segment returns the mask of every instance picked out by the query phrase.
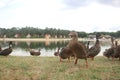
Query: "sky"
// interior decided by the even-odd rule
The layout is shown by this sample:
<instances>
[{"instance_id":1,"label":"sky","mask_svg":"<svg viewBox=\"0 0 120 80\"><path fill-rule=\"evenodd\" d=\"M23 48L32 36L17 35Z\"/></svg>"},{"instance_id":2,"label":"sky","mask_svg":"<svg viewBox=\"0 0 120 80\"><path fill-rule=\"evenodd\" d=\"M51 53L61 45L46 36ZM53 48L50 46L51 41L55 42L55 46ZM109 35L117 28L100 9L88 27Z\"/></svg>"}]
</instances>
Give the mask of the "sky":
<instances>
[{"instance_id":1,"label":"sky","mask_svg":"<svg viewBox=\"0 0 120 80\"><path fill-rule=\"evenodd\" d=\"M34 27L44 29L47 27L50 28L62 29L69 30L81 31L88 32L93 32L97 31L99 32L103 31L108 32L115 32L119 30L120 30L120 0L0 0L0 27L2 28L6 28L19 27L19 28L28 26L30 27Z\"/></svg>"}]
</instances>

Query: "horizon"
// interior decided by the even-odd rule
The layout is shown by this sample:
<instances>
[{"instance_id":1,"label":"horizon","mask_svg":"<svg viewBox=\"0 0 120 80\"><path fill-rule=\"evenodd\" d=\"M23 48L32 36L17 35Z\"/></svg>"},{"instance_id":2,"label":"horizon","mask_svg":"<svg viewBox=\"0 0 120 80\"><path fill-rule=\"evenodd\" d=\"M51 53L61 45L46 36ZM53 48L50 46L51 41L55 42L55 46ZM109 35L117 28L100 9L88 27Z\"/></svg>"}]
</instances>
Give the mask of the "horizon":
<instances>
[{"instance_id":1,"label":"horizon","mask_svg":"<svg viewBox=\"0 0 120 80\"><path fill-rule=\"evenodd\" d=\"M50 29L63 30L67 30L67 29L54 28L50 28L48 27L42 28L29 26L24 26L26 27L16 27L4 28L2 29L8 29L17 28L18 30L24 28L32 28L45 30L46 29ZM88 32L82 31L72 30L68 30L69 31L82 32L88 33L101 32L105 32L110 33L108 32L112 33L112 30L111 32L109 31L100 31ZM113 31L116 32L120 31L120 30L116 30L118 31ZM0 28L1 28L1 27L0 26Z\"/></svg>"}]
</instances>

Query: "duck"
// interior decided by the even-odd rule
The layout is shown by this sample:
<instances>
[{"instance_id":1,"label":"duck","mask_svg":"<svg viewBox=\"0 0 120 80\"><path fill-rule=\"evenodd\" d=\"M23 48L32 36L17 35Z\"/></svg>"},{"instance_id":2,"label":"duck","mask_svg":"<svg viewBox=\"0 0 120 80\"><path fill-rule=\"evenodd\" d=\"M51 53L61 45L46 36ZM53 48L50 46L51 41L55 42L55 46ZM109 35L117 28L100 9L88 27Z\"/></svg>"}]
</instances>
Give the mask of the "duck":
<instances>
[{"instance_id":1,"label":"duck","mask_svg":"<svg viewBox=\"0 0 120 80\"><path fill-rule=\"evenodd\" d=\"M68 47L64 47L60 50L60 48L58 48L57 52L54 53L55 56L59 56L60 59L60 62L62 62L62 59L68 59L68 61L70 62L70 57L72 57L73 55L72 51ZM59 50L60 50L60 51Z\"/></svg>"},{"instance_id":2,"label":"duck","mask_svg":"<svg viewBox=\"0 0 120 80\"><path fill-rule=\"evenodd\" d=\"M0 51L0 56L7 56L13 51L12 46L12 44L13 46L12 41L9 42L9 47L5 49Z\"/></svg>"},{"instance_id":3,"label":"duck","mask_svg":"<svg viewBox=\"0 0 120 80\"><path fill-rule=\"evenodd\" d=\"M74 56L73 55L73 52L71 51L69 47L63 47L60 52L59 54L60 60L61 63L62 60L61 59L68 59L69 63L70 61L70 57Z\"/></svg>"},{"instance_id":4,"label":"duck","mask_svg":"<svg viewBox=\"0 0 120 80\"><path fill-rule=\"evenodd\" d=\"M91 47L89 48L88 46L87 57L88 58L92 58L90 59L94 60L94 57L98 55L101 50L100 41L99 40L100 34L98 32L96 35L96 40L95 44ZM88 45L89 45L89 44L88 43Z\"/></svg>"},{"instance_id":5,"label":"duck","mask_svg":"<svg viewBox=\"0 0 120 80\"><path fill-rule=\"evenodd\" d=\"M119 46L117 41L116 40L115 45L113 57L113 61L114 59L115 58L119 58L119 62L120 60L120 44Z\"/></svg>"},{"instance_id":6,"label":"duck","mask_svg":"<svg viewBox=\"0 0 120 80\"><path fill-rule=\"evenodd\" d=\"M103 56L107 57L108 59L112 57L113 59L114 49L116 45L117 47L117 45L116 41L114 46L114 39L115 38L111 37L111 47L107 49L105 49L104 53L103 51Z\"/></svg>"},{"instance_id":7,"label":"duck","mask_svg":"<svg viewBox=\"0 0 120 80\"><path fill-rule=\"evenodd\" d=\"M34 49L29 49L30 55L35 56L39 56L41 53L39 48L38 51L32 50Z\"/></svg>"},{"instance_id":8,"label":"duck","mask_svg":"<svg viewBox=\"0 0 120 80\"><path fill-rule=\"evenodd\" d=\"M72 30L69 34L69 35L71 38L71 39L68 44L67 47L71 48L70 49L73 53L75 57L74 65L75 64L77 64L79 58L80 59L85 59L86 67L88 67L87 57L87 53L86 48L84 45L83 43L82 45L82 43L78 41L78 36L77 32L73 31Z\"/></svg>"},{"instance_id":9,"label":"duck","mask_svg":"<svg viewBox=\"0 0 120 80\"><path fill-rule=\"evenodd\" d=\"M105 50L103 53L103 56L107 57L108 59L113 56L112 55L114 52L114 48L110 47L112 48L106 49Z\"/></svg>"}]
</instances>

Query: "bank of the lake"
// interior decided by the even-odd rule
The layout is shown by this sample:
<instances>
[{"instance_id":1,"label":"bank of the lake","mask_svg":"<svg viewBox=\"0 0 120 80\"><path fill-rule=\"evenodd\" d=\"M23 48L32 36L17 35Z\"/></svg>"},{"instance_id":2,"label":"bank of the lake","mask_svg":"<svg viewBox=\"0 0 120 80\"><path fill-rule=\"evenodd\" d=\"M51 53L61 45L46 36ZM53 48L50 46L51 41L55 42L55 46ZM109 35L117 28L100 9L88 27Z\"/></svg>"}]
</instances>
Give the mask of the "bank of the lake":
<instances>
[{"instance_id":1,"label":"bank of the lake","mask_svg":"<svg viewBox=\"0 0 120 80\"><path fill-rule=\"evenodd\" d=\"M28 56L30 57L11 56L3 57L5 56L0 56L0 80L119 80L120 78L120 60L119 62L117 58L114 63L111 59L107 59L107 58L102 56L96 57L94 61L91 61L91 59L88 59L89 66L87 69L85 66L85 60L79 60L77 65L74 65L74 59L72 58L70 63L66 60L60 63L58 57L42 57Z\"/></svg>"},{"instance_id":2,"label":"bank of the lake","mask_svg":"<svg viewBox=\"0 0 120 80\"><path fill-rule=\"evenodd\" d=\"M0 38L0 41L67 41L71 39L69 38L48 38L50 39L42 38ZM79 41L95 41L95 39L83 38L78 38ZM100 39L100 41L110 41L110 39ZM119 41L120 41L120 39L115 39Z\"/></svg>"},{"instance_id":3,"label":"bank of the lake","mask_svg":"<svg viewBox=\"0 0 120 80\"><path fill-rule=\"evenodd\" d=\"M63 38L59 39L60 38L53 38L49 39L41 38L0 38L0 41L63 41L64 39L64 41L69 40L69 38L65 38L67 39Z\"/></svg>"}]
</instances>

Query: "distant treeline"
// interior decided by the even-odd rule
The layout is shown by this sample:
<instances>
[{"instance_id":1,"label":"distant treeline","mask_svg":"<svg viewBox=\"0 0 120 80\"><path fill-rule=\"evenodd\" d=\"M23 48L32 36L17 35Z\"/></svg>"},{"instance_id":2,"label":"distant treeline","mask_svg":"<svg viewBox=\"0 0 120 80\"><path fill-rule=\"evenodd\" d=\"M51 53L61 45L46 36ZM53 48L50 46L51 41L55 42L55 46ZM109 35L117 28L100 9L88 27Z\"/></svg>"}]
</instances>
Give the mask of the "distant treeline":
<instances>
[{"instance_id":1,"label":"distant treeline","mask_svg":"<svg viewBox=\"0 0 120 80\"><path fill-rule=\"evenodd\" d=\"M9 38L14 38L17 33L21 38L22 38L26 37L29 33L30 34L32 38L43 38L46 34L50 34L53 39L56 35L59 39L61 35L62 36L63 36L67 38L68 37L70 37L68 35L70 31L71 30L67 30L52 28L47 28L47 27L44 29L37 28L31 27L23 27L21 28L13 27L8 29L4 28L0 28L0 36L1 38L5 36ZM115 31L117 32L99 32L100 34L114 36L112 37L120 38L120 31ZM97 33L98 32L88 33L84 32L80 32L76 31L78 33L78 37L83 37L81 38L88 37L88 35L93 35Z\"/></svg>"}]
</instances>

